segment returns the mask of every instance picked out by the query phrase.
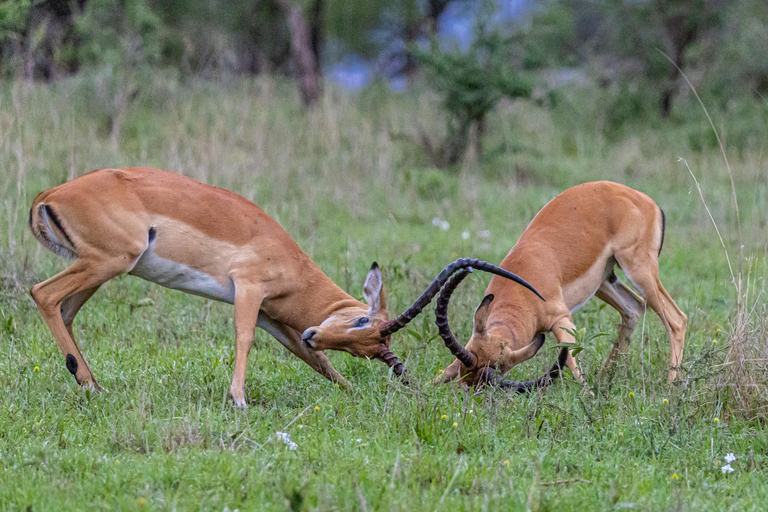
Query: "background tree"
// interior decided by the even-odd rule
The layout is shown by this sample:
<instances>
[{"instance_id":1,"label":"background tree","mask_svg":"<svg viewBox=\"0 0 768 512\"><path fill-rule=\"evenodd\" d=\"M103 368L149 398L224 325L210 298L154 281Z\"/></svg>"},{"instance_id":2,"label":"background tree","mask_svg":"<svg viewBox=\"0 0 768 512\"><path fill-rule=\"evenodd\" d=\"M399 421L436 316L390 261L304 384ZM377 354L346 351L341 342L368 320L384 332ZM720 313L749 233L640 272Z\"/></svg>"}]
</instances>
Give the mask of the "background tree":
<instances>
[{"instance_id":1,"label":"background tree","mask_svg":"<svg viewBox=\"0 0 768 512\"><path fill-rule=\"evenodd\" d=\"M471 143L478 157L482 158L482 139L487 115L502 97L514 98L531 96L532 83L512 65L510 39L502 35L498 28L491 28L488 19L481 19L477 24L472 44L466 52L442 50L437 42L433 42L432 47L429 51L414 49L413 53L417 62L423 67L430 83L440 96L447 118L447 135L443 142L436 144L422 130L421 138L428 153L437 167L453 166L462 159Z\"/></svg>"},{"instance_id":2,"label":"background tree","mask_svg":"<svg viewBox=\"0 0 768 512\"><path fill-rule=\"evenodd\" d=\"M622 2L615 19L621 22L620 36L632 46L624 46L625 50L635 51L640 50L645 61L646 72L649 79L659 84L660 90L659 110L661 117L668 117L672 109L672 105L675 94L678 89L679 69L685 71L688 63L687 57L694 46L702 41L702 35L707 33L706 42L710 45L715 45L720 35L717 29L720 23L723 4L720 0L654 0L650 2ZM673 66L663 56L659 55L657 49L661 49L674 62Z\"/></svg>"},{"instance_id":3,"label":"background tree","mask_svg":"<svg viewBox=\"0 0 768 512\"><path fill-rule=\"evenodd\" d=\"M321 15L323 7L323 0L313 0L310 9L310 22L308 23L301 5L290 0L275 0L288 24L291 36L291 41L290 45L292 58L297 71L299 84L302 100L305 106L310 107L319 99L322 89L322 82L320 64Z\"/></svg>"}]
</instances>

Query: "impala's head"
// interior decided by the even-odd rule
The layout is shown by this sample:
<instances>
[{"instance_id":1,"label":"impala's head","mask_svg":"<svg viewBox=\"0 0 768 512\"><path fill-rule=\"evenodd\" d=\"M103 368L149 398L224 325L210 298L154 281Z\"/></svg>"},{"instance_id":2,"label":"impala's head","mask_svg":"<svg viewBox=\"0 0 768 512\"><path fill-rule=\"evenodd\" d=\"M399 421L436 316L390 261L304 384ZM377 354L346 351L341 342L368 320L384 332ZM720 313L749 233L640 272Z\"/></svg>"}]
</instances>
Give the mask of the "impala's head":
<instances>
[{"instance_id":1,"label":"impala's head","mask_svg":"<svg viewBox=\"0 0 768 512\"><path fill-rule=\"evenodd\" d=\"M374 261L363 286L363 295L367 306L351 306L340 309L318 326L306 329L301 338L306 345L315 350L336 350L345 351L356 357L380 358L383 352L388 352L390 341L389 334L383 335L381 330L388 322L389 318L387 310L381 272L377 263Z\"/></svg>"},{"instance_id":2,"label":"impala's head","mask_svg":"<svg viewBox=\"0 0 768 512\"><path fill-rule=\"evenodd\" d=\"M440 334L447 348L456 356L456 360L447 367L442 375L438 377L437 382L446 382L460 377L463 382L472 385L490 384L513 389L523 394L534 388L547 385L558 373L561 366L565 365L566 349L562 350L558 361L547 374L536 381L518 382L504 380L495 373L496 369L503 373L514 366L534 356L544 343L544 334L538 334L530 343L520 346L512 339L508 330L503 328L490 329L489 319L495 295L491 294L485 296L475 311L473 333L465 347L461 346L456 340L450 330L447 319L447 309L451 294L468 272L463 270L456 273L444 287L438 300L436 311L436 318Z\"/></svg>"},{"instance_id":3,"label":"impala's head","mask_svg":"<svg viewBox=\"0 0 768 512\"><path fill-rule=\"evenodd\" d=\"M476 259L462 258L445 267L430 285L414 303L400 315L390 321L386 308L381 273L376 262L372 265L363 287L364 296L367 306L351 306L338 310L320 325L306 329L302 335L302 341L309 347L315 350L338 350L345 351L355 356L381 359L399 376L405 369L389 349L391 335L404 327L426 307L454 273L458 271L467 272L473 268L486 271L512 279L537 293L528 283L510 272Z\"/></svg>"}]
</instances>

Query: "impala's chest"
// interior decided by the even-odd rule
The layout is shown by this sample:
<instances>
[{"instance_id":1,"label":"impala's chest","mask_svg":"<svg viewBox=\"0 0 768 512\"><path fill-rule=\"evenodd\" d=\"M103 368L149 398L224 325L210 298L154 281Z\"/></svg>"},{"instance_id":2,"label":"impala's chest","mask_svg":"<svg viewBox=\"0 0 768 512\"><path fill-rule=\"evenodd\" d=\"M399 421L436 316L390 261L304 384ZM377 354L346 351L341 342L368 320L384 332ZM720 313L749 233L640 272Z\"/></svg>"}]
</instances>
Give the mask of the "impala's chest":
<instances>
[{"instance_id":1,"label":"impala's chest","mask_svg":"<svg viewBox=\"0 0 768 512\"><path fill-rule=\"evenodd\" d=\"M184 250L169 250L169 241L158 236L158 240L150 240L147 248L138 260L129 274L133 275L165 287L212 299L230 303L234 303L235 288L234 284L227 274L226 267L223 263L221 248L211 247L189 239L183 244ZM197 251L191 252L189 247L200 247ZM192 268L192 263L197 268Z\"/></svg>"}]
</instances>

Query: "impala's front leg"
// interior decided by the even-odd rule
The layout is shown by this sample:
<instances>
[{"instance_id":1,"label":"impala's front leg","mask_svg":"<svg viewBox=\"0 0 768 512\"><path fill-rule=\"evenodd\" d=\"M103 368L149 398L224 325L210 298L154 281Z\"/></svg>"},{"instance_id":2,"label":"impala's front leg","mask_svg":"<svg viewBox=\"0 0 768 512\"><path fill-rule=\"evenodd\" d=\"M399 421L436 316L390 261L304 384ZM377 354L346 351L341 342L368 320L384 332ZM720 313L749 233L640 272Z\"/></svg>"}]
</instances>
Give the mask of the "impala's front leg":
<instances>
[{"instance_id":1,"label":"impala's front leg","mask_svg":"<svg viewBox=\"0 0 768 512\"><path fill-rule=\"evenodd\" d=\"M236 289L234 305L234 319L236 339L236 349L233 376L230 390L230 394L235 405L239 407L246 407L244 392L244 385L246 373L248 356L253 343L255 329L263 296L262 292L259 288L245 285L236 285Z\"/></svg>"}]
</instances>

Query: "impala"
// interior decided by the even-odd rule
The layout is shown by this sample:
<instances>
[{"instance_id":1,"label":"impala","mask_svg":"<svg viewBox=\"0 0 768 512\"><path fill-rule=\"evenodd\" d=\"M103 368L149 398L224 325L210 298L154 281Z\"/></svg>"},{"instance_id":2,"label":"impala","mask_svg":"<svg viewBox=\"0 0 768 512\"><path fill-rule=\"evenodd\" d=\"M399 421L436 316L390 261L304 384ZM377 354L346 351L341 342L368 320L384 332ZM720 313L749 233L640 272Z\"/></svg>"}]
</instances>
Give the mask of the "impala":
<instances>
[{"instance_id":1,"label":"impala","mask_svg":"<svg viewBox=\"0 0 768 512\"><path fill-rule=\"evenodd\" d=\"M450 331L446 318L446 311L451 291L467 273L463 271L456 273L441 294L436 312L441 337L456 358L436 380L443 383L461 376L469 384L493 383L516 387L491 372L494 367L502 373L534 356L544 343L544 333L552 332L559 343L574 343L572 314L595 295L617 310L621 316L617 340L608 356L604 370L608 369L617 355L627 351L632 333L647 302L660 318L670 338L670 364L667 380L673 381L682 360L687 318L663 287L659 278L658 259L663 244L665 225L664 214L649 196L620 184L603 181L575 186L558 195L536 215L500 266L525 278L545 297L545 302L533 301L502 280L492 278L484 297L475 311L473 332L465 348L458 344ZM641 295L640 297L619 279L613 270L617 264ZM577 379L584 383L572 354L568 352L566 363ZM545 385L549 380L541 379L523 388Z\"/></svg>"},{"instance_id":2,"label":"impala","mask_svg":"<svg viewBox=\"0 0 768 512\"><path fill-rule=\"evenodd\" d=\"M342 290L305 254L279 224L251 202L234 193L171 172L145 168L97 170L37 195L32 205L28 224L37 240L53 252L76 261L67 269L32 288L31 294L66 359L64 364L80 385L100 389L75 340L71 326L78 311L103 283L126 272L166 287L233 304L236 347L230 395L237 406L245 406L244 387L247 360L256 326L261 327L327 379L346 386L344 378L334 369L322 351L328 349L347 351L354 356L381 359L399 376L405 369L389 349L391 334L402 328L430 302L454 271L475 267L510 278L533 290L525 281L502 269L478 260L461 259L445 268L420 298L399 317L389 322L380 270L374 262L363 287L365 305Z\"/></svg>"}]
</instances>

